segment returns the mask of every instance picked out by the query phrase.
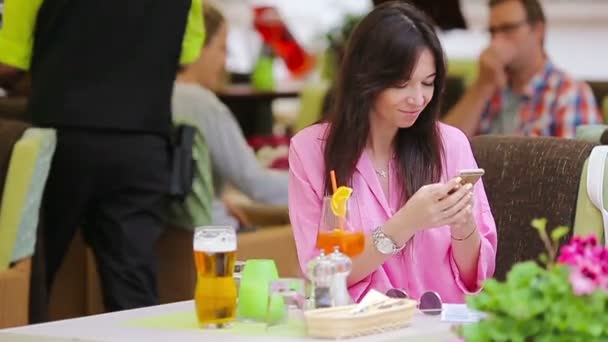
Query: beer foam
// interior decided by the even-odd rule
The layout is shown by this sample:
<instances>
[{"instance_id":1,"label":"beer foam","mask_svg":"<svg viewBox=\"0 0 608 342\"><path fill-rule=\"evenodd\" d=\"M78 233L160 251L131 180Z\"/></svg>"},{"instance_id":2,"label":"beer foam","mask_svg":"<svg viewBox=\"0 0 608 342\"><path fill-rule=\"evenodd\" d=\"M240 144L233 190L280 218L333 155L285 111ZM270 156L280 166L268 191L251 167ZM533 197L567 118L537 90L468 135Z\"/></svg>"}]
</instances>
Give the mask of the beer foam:
<instances>
[{"instance_id":1,"label":"beer foam","mask_svg":"<svg viewBox=\"0 0 608 342\"><path fill-rule=\"evenodd\" d=\"M232 235L222 235L211 238L194 238L194 250L203 252L212 253L220 253L227 252L236 251L237 247L237 243L236 236Z\"/></svg>"}]
</instances>

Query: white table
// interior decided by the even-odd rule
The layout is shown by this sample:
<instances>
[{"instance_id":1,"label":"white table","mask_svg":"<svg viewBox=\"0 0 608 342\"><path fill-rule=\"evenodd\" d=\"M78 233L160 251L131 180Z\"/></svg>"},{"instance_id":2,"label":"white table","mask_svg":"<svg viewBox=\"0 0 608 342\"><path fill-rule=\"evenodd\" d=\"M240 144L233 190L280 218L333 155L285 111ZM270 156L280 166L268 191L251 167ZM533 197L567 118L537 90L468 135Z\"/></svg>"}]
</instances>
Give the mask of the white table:
<instances>
[{"instance_id":1,"label":"white table","mask_svg":"<svg viewBox=\"0 0 608 342\"><path fill-rule=\"evenodd\" d=\"M73 319L9 329L0 330L0 342L7 341L20 341L13 336L8 335L9 333L29 335L39 337L65 338L65 341L77 339L81 341L117 342L128 341L164 342L168 341L193 342L209 341L236 342L281 341L292 342L309 342L315 340L306 338L264 337L249 337L215 332L211 330L172 330L150 329L126 326L125 322L130 320L156 316L176 312L185 312L194 308L192 301L188 301L152 307ZM354 342L394 342L421 341L429 342L438 341L451 341L455 338L450 331L450 324L441 322L439 316L425 316L421 314L417 314L414 319L412 325L406 328L382 334L347 340ZM21 341L32 341L37 339L22 338Z\"/></svg>"}]
</instances>

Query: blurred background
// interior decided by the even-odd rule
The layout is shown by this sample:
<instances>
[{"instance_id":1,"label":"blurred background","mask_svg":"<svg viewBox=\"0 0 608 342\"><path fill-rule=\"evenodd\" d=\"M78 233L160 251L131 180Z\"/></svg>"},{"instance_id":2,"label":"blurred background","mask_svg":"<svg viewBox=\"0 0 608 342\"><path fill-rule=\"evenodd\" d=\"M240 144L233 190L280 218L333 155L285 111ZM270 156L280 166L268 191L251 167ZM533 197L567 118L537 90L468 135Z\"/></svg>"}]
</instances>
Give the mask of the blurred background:
<instances>
[{"instance_id":1,"label":"blurred background","mask_svg":"<svg viewBox=\"0 0 608 342\"><path fill-rule=\"evenodd\" d=\"M293 77L282 58L273 58L273 76L276 92L298 90L298 97L281 96L273 101L274 115L277 123L276 132L285 132L284 124L295 125L296 130L315 120L301 117L302 113L318 118L318 113L312 115L308 112L318 101L311 99L311 88L314 84L323 87L318 80L330 79L335 68L332 61L343 47L345 32L351 29L357 18L371 9L374 5L372 0L349 0L335 1L311 0L304 2L281 0L208 0L223 11L229 21L228 51L226 68L234 83L247 82L262 52L263 38L255 28L255 15L251 8L257 6L274 6L289 31L306 52L316 59L315 69L304 77ZM602 0L546 0L541 2L547 19L547 30L545 48L553 63L576 78L589 82L596 96L597 102L601 104L605 92L603 82L608 81L608 68L603 61L608 60L608 47L601 43L608 32L608 1ZM453 78L446 101L446 110L458 100L469 82L475 79L477 59L484 48L489 44L488 21L488 1L483 0L412 1L418 6L426 10L438 23L441 40L447 56L451 76L461 78L463 85ZM240 122L244 123L247 119L229 102ZM309 100L305 104L302 110L302 100ZM252 131L246 127L247 136Z\"/></svg>"},{"instance_id":2,"label":"blurred background","mask_svg":"<svg viewBox=\"0 0 608 342\"><path fill-rule=\"evenodd\" d=\"M261 37L252 29L253 15L248 9L253 5L272 5L276 7L295 38L305 47L313 53L322 51L329 44L324 38L330 30L342 24L347 15L360 15L366 13L373 6L370 0L343 0L339 1L311 0L304 2L284 0L224 0L212 2L223 10L230 23L229 48L227 67L230 72L245 73L251 70L261 47ZM541 1L548 20L547 50L556 63L578 76L593 79L605 79L608 74L608 68L593 69L608 56L608 49L602 44L597 44L608 30L608 0L546 0ZM486 0L460 0L460 7L468 29L464 33L460 29L443 31L443 35L446 51L449 57L477 57L488 40L487 30L488 8ZM440 7L443 1L425 1L429 3L437 3ZM591 62L587 57L591 55L595 56Z\"/></svg>"}]
</instances>

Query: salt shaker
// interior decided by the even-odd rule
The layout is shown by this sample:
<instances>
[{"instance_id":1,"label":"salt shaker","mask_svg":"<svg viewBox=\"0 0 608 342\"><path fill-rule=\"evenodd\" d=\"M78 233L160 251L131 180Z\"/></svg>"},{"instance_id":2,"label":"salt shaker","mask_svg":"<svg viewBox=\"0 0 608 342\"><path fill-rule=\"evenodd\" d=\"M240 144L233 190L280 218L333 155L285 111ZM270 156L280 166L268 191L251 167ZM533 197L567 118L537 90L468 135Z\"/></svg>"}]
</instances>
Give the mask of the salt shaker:
<instances>
[{"instance_id":1,"label":"salt shaker","mask_svg":"<svg viewBox=\"0 0 608 342\"><path fill-rule=\"evenodd\" d=\"M320 255L308 263L308 277L312 284L312 292L311 297L313 304L313 308L326 308L335 306L335 302L333 296L333 286L336 273L336 267L333 261L321 250Z\"/></svg>"},{"instance_id":2,"label":"salt shaker","mask_svg":"<svg viewBox=\"0 0 608 342\"><path fill-rule=\"evenodd\" d=\"M339 248L336 246L333 253L331 253L328 257L334 266L336 271L332 283L331 289L334 302L334 306L338 306L349 305L353 303L352 299L348 291L347 283L347 279L352 270L352 261L348 256L340 252Z\"/></svg>"}]
</instances>

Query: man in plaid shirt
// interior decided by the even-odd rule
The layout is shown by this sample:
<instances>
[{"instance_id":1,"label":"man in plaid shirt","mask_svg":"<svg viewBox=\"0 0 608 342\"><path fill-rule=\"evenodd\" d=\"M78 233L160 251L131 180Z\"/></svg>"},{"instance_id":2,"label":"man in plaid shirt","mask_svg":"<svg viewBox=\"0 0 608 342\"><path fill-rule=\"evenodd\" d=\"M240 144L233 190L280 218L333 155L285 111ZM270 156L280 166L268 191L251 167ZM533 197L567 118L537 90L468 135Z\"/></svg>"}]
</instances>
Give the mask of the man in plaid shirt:
<instances>
[{"instance_id":1,"label":"man in plaid shirt","mask_svg":"<svg viewBox=\"0 0 608 342\"><path fill-rule=\"evenodd\" d=\"M554 66L544 52L545 24L545 17L538 0L490 0L490 32L492 40L490 46L484 50L480 57L478 77L462 98L445 117L445 122L461 129L469 136L477 134L509 134L533 136L554 136L568 138L574 137L577 125L601 123L600 112L590 88L586 83L578 81Z\"/></svg>"}]
</instances>

